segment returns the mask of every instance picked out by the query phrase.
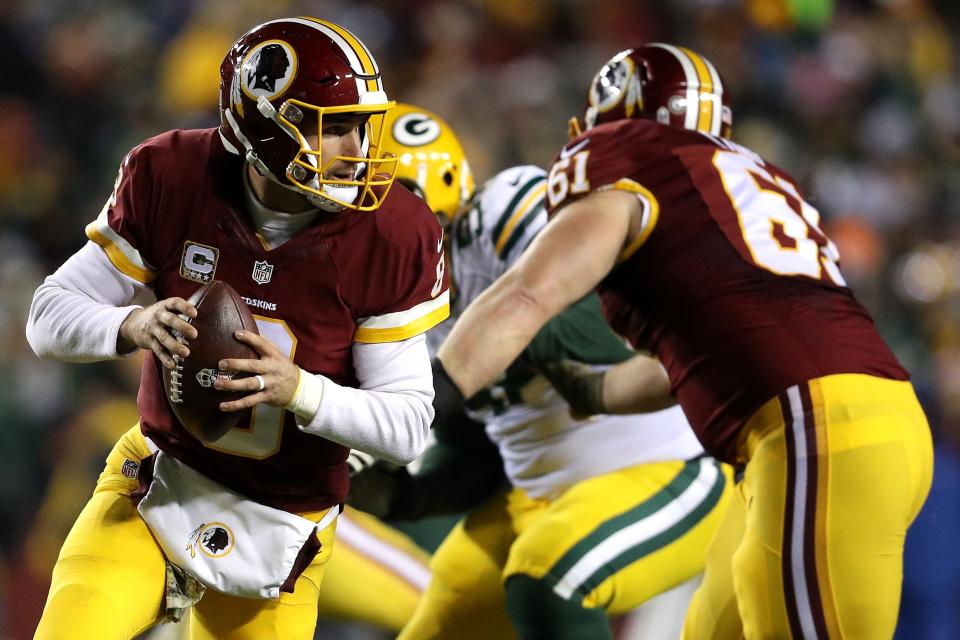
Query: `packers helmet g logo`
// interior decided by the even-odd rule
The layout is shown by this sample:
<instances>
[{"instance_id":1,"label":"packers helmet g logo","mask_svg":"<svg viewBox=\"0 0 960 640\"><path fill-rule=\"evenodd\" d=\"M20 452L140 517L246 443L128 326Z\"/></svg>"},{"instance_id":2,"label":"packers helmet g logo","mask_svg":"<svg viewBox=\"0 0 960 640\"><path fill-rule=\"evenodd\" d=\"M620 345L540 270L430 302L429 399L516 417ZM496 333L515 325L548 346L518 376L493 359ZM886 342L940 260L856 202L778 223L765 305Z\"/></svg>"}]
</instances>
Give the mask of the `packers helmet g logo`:
<instances>
[{"instance_id":1,"label":"packers helmet g logo","mask_svg":"<svg viewBox=\"0 0 960 640\"><path fill-rule=\"evenodd\" d=\"M442 132L440 124L427 114L418 112L411 112L398 117L393 125L392 134L395 140L404 146L415 147L423 146L433 142L439 138Z\"/></svg>"}]
</instances>

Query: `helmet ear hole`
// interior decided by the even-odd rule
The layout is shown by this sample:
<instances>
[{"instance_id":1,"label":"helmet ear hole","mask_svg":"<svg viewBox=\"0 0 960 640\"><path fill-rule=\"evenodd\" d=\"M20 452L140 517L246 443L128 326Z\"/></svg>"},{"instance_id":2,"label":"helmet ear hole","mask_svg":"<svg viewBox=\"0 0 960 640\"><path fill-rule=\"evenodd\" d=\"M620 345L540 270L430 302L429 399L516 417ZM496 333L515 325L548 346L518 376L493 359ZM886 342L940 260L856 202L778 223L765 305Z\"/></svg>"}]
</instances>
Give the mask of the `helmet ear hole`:
<instances>
[{"instance_id":1,"label":"helmet ear hole","mask_svg":"<svg viewBox=\"0 0 960 640\"><path fill-rule=\"evenodd\" d=\"M446 186L452 186L454 179L453 173L449 170L443 173L442 180Z\"/></svg>"}]
</instances>

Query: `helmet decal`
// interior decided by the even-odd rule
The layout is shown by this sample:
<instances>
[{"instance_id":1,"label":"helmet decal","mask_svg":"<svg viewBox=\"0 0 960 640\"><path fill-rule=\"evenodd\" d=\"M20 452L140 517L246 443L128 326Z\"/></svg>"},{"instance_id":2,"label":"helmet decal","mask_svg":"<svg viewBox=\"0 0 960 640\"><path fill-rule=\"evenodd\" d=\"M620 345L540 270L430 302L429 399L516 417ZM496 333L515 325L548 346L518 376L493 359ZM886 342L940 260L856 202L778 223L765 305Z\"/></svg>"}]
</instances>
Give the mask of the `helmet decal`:
<instances>
[{"instance_id":1,"label":"helmet decal","mask_svg":"<svg viewBox=\"0 0 960 640\"><path fill-rule=\"evenodd\" d=\"M423 146L432 143L440 137L442 131L439 123L433 117L421 112L411 112L398 117L393 125L392 132L394 139L402 145L413 147Z\"/></svg>"},{"instance_id":2,"label":"helmet decal","mask_svg":"<svg viewBox=\"0 0 960 640\"><path fill-rule=\"evenodd\" d=\"M598 72L590 89L589 98L591 105L596 107L599 112L606 112L618 105L626 97L624 106L629 116L632 111L632 105L636 95L629 95L639 93L638 83L635 74L635 65L632 59L624 54L613 59Z\"/></svg>"},{"instance_id":3,"label":"helmet decal","mask_svg":"<svg viewBox=\"0 0 960 640\"><path fill-rule=\"evenodd\" d=\"M245 33L227 53L221 65L220 130L225 149L242 156L261 175L304 196L311 204L335 212L346 208L374 212L384 200L394 180L396 158L383 152L384 114L395 106L383 89L379 70L368 48L348 30L328 21L312 18L287 18L266 22ZM326 148L312 137L324 130L323 123L340 114L355 115L361 144L356 157L323 153ZM333 170L346 165L354 167L352 172Z\"/></svg>"},{"instance_id":4,"label":"helmet decal","mask_svg":"<svg viewBox=\"0 0 960 640\"><path fill-rule=\"evenodd\" d=\"M280 40L269 40L252 47L244 59L237 79L243 92L256 101L261 96L271 100L281 96L290 86L296 74L297 68L297 59L293 48L287 43Z\"/></svg>"}]
</instances>

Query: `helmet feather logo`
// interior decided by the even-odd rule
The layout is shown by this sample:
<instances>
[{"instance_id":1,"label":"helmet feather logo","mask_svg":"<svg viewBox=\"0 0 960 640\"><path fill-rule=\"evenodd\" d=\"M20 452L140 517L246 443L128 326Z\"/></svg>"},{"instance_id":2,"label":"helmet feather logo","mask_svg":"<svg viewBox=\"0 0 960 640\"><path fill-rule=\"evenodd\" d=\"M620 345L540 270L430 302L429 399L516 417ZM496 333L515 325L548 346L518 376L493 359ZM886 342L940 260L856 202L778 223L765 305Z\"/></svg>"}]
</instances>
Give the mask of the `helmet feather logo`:
<instances>
[{"instance_id":1,"label":"helmet feather logo","mask_svg":"<svg viewBox=\"0 0 960 640\"><path fill-rule=\"evenodd\" d=\"M287 43L280 40L268 40L253 47L245 57L240 69L239 80L241 88L245 94L254 99L262 97L272 100L280 96L289 88L296 74L297 60L293 48Z\"/></svg>"},{"instance_id":2,"label":"helmet feather logo","mask_svg":"<svg viewBox=\"0 0 960 640\"><path fill-rule=\"evenodd\" d=\"M314 206L333 212L349 209L374 212L383 202L394 180L396 159L382 153L383 115L394 107L379 82L379 70L366 46L347 30L327 21L305 17L270 20L250 30L235 43L221 64L220 133L227 151L242 156L257 172L302 195ZM324 117L335 114L358 114L370 118L363 123L361 148L351 155L321 155L324 148L309 139L314 131L322 130ZM348 175L333 168L347 164L357 168Z\"/></svg>"}]
</instances>

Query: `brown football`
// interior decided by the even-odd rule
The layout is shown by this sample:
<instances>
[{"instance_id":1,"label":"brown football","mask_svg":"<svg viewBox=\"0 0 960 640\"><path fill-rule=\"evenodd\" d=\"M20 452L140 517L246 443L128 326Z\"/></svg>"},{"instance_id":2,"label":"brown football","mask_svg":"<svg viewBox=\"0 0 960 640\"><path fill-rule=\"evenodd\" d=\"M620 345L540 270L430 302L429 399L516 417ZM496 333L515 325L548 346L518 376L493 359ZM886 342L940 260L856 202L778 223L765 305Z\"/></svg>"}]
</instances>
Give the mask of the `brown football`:
<instances>
[{"instance_id":1,"label":"brown football","mask_svg":"<svg viewBox=\"0 0 960 640\"><path fill-rule=\"evenodd\" d=\"M198 337L186 343L190 350L188 358L178 358L175 369L162 368L164 390L173 412L188 432L204 442L215 442L243 418L250 416L248 411L224 412L219 409L220 402L239 399L251 392L226 392L214 390L213 381L218 377L244 377L248 374L232 374L218 370L218 362L224 358L256 359L260 356L255 350L235 339L234 332L241 329L259 334L254 318L243 300L232 287L221 281L214 281L201 286L188 300L197 310L197 317L188 321L197 329Z\"/></svg>"}]
</instances>

